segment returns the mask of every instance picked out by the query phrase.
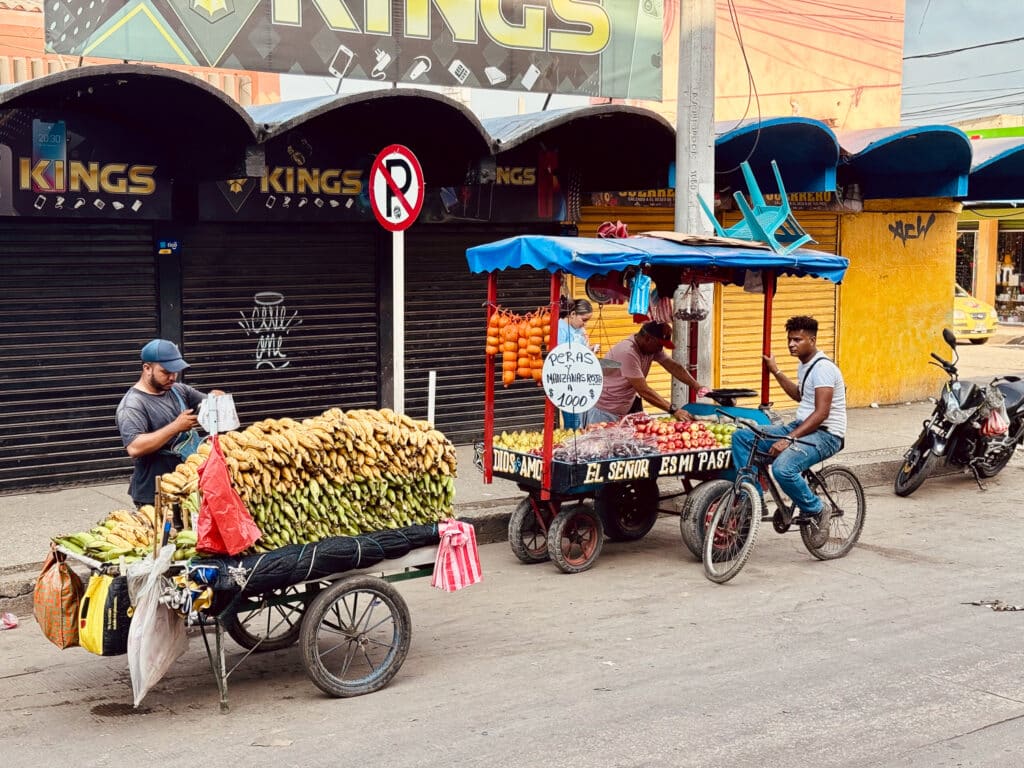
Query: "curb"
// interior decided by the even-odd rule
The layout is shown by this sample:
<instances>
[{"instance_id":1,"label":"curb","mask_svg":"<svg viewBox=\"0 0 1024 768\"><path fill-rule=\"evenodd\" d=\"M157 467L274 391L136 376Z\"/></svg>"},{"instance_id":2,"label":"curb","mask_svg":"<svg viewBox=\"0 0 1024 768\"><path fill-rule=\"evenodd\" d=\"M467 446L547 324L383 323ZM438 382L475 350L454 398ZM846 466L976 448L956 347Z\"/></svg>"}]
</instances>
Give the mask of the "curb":
<instances>
[{"instance_id":1,"label":"curb","mask_svg":"<svg viewBox=\"0 0 1024 768\"><path fill-rule=\"evenodd\" d=\"M456 505L455 512L460 519L473 523L479 545L507 541L508 524L513 509L522 500L521 496ZM40 562L0 569L0 612L9 611L20 617L32 616L32 597L35 581L42 566ZM891 485L902 460L902 453L889 450L849 455L846 461L836 462L852 467L865 488L886 486ZM938 471L935 476L947 473Z\"/></svg>"}]
</instances>

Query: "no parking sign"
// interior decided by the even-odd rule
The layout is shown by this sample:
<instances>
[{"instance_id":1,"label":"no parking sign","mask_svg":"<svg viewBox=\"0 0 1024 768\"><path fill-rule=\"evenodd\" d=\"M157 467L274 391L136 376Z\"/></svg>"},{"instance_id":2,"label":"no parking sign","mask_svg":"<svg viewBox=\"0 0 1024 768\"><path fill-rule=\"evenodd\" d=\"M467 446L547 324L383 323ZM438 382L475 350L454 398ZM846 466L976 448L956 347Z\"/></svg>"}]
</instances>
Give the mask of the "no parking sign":
<instances>
[{"instance_id":1,"label":"no parking sign","mask_svg":"<svg viewBox=\"0 0 1024 768\"><path fill-rule=\"evenodd\" d=\"M405 230L414 222L422 209L424 197L424 182L422 169L416 157L408 148L394 143L382 150L374 160L370 174L370 199L372 209L379 223L386 229L393 232Z\"/></svg>"}]
</instances>

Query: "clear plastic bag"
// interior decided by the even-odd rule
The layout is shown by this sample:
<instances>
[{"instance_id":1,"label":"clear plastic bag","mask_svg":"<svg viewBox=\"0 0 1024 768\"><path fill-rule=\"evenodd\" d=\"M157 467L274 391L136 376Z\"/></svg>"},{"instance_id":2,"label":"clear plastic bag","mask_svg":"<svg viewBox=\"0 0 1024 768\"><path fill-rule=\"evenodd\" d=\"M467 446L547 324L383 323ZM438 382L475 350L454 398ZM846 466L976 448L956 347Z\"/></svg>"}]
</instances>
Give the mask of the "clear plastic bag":
<instances>
[{"instance_id":1,"label":"clear plastic bag","mask_svg":"<svg viewBox=\"0 0 1024 768\"><path fill-rule=\"evenodd\" d=\"M695 283L689 286L681 298L679 305L674 314L675 318L682 321L701 321L706 319L710 313L702 297L699 285Z\"/></svg>"},{"instance_id":2,"label":"clear plastic bag","mask_svg":"<svg viewBox=\"0 0 1024 768\"><path fill-rule=\"evenodd\" d=\"M183 618L161 602L161 596L170 583L164 576L173 559L175 546L170 544L161 548L155 559L148 558L129 567L129 592L135 591L133 599L134 609L128 635L128 660L134 698L134 707L138 706L150 688L161 680L173 662L188 649L188 640Z\"/></svg>"},{"instance_id":3,"label":"clear plastic bag","mask_svg":"<svg viewBox=\"0 0 1024 768\"><path fill-rule=\"evenodd\" d=\"M587 432L575 438L568 440L554 450L553 458L558 461L575 463L605 459L636 457L652 455L658 453L655 442L636 435L632 423L621 423L617 425L606 427ZM627 416L623 421L631 417Z\"/></svg>"}]
</instances>

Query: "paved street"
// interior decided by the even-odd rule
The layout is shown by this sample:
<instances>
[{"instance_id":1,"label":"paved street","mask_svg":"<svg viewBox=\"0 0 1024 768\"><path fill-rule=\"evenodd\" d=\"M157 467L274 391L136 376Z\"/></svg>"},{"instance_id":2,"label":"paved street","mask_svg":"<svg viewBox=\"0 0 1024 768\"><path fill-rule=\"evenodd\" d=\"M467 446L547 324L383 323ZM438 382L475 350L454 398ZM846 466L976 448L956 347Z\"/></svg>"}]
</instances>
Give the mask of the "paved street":
<instances>
[{"instance_id":1,"label":"paved street","mask_svg":"<svg viewBox=\"0 0 1024 768\"><path fill-rule=\"evenodd\" d=\"M250 658L231 679L231 713L219 715L216 688L199 639L134 713L125 658L101 659L78 649L60 652L46 642L29 619L16 631L0 632L0 676L5 694L0 713L5 763L21 767L69 757L81 768L157 762L165 767L224 762L255 766L700 766L1017 767L1024 763L1024 691L1021 642L1024 614L963 604L984 598L1024 604L1019 554L1024 544L1019 498L1024 462L1020 457L982 493L967 476L932 478L910 499L898 499L885 487L871 488L862 544L846 559L824 564L809 557L796 535L779 536L765 525L748 566L729 585L712 585L681 547L676 517L663 517L649 537L635 544L609 544L591 572L564 576L551 565L521 566L503 542L482 547L485 583L451 595L432 590L425 578L398 585L413 614L413 642L409 658L389 688L347 701L324 698L303 673L296 648Z\"/></svg>"}]
</instances>

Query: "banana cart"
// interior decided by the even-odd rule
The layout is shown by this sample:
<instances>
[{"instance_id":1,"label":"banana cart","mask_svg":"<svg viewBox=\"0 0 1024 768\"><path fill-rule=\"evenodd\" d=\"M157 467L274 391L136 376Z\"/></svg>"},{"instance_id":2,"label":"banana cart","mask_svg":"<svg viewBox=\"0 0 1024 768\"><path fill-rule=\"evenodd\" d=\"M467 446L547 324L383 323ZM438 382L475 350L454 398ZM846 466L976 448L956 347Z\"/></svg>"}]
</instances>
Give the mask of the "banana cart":
<instances>
[{"instance_id":1,"label":"banana cart","mask_svg":"<svg viewBox=\"0 0 1024 768\"><path fill-rule=\"evenodd\" d=\"M639 540L655 525L662 501L690 492L701 481L732 476L731 450L727 445L669 452L612 445L607 456L556 455L554 441L556 406L549 397L545 399L543 443L537 454L495 446L495 390L497 350L489 346L486 357L484 435L480 448L480 464L487 484L496 476L515 481L526 494L511 516L508 536L513 553L525 564L551 560L562 572L577 573L593 567L605 540ZM666 289L712 282L743 285L755 272L764 294L762 344L763 354L771 354L772 303L777 275L823 278L839 284L849 263L845 258L808 249L795 249L780 255L763 244L723 237L696 236L672 232L649 232L638 236L617 238L522 235L470 248L466 255L471 272L487 274L487 327L499 310L499 274L506 269L530 268L551 273L549 303L544 317L549 320L548 339L557 339L558 312L563 275L573 275L600 289L617 284L622 294L630 294L629 281L648 273L656 275L660 295L673 295ZM769 375L763 369L760 390L713 390L706 395L714 403L698 403L693 391L685 408L697 417L713 417L721 411L762 424L769 422ZM688 328L688 370L696 375L700 315L677 311L672 315ZM661 496L658 480L679 477L683 492ZM761 395L759 408L736 407L736 399Z\"/></svg>"}]
</instances>

